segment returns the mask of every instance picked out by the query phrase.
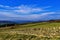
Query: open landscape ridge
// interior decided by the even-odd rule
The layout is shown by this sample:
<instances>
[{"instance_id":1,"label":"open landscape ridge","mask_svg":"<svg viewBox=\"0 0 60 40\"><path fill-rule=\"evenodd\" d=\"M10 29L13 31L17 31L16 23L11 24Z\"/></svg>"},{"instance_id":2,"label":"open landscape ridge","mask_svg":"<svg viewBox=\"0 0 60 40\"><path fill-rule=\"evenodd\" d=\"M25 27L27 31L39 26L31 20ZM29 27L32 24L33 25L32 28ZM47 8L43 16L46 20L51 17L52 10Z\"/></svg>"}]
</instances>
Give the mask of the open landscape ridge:
<instances>
[{"instance_id":1,"label":"open landscape ridge","mask_svg":"<svg viewBox=\"0 0 60 40\"><path fill-rule=\"evenodd\" d=\"M22 24L17 24L14 26L1 27L0 30L0 40L60 40L60 22L38 22L34 23L30 23Z\"/></svg>"}]
</instances>

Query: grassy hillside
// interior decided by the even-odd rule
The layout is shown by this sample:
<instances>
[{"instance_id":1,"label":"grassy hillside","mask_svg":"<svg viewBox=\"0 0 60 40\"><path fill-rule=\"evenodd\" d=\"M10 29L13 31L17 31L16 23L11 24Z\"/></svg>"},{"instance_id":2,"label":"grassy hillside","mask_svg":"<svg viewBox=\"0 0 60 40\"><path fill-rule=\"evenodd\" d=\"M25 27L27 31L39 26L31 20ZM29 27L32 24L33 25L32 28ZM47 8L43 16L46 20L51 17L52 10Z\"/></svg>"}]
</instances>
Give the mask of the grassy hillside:
<instances>
[{"instance_id":1,"label":"grassy hillside","mask_svg":"<svg viewBox=\"0 0 60 40\"><path fill-rule=\"evenodd\" d=\"M6 27L4 27L0 28L0 40L60 40L60 22L42 22L40 23L34 23L22 24L18 24L14 26Z\"/></svg>"}]
</instances>

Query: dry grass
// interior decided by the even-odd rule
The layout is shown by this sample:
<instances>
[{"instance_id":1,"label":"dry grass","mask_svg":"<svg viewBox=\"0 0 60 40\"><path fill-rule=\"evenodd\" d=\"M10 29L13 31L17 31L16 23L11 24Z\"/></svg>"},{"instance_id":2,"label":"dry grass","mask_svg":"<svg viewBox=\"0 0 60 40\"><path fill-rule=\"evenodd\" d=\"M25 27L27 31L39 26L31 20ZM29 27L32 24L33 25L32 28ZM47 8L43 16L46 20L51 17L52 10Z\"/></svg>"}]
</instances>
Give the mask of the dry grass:
<instances>
[{"instance_id":1,"label":"dry grass","mask_svg":"<svg viewBox=\"0 0 60 40\"><path fill-rule=\"evenodd\" d=\"M31 23L32 24L18 25L12 28L12 27L7 27L7 28L0 28L0 38L1 40L5 40L6 39L6 40L60 40L60 23L47 23L47 22L43 22L43 23L34 23L35 24ZM23 34L23 37L21 36ZM32 39L31 36L33 36ZM19 35L17 36L17 34ZM8 39L7 37L9 37ZM23 38L21 39L21 37ZM26 37L26 36L28 36ZM28 38L27 38L28 37Z\"/></svg>"}]
</instances>

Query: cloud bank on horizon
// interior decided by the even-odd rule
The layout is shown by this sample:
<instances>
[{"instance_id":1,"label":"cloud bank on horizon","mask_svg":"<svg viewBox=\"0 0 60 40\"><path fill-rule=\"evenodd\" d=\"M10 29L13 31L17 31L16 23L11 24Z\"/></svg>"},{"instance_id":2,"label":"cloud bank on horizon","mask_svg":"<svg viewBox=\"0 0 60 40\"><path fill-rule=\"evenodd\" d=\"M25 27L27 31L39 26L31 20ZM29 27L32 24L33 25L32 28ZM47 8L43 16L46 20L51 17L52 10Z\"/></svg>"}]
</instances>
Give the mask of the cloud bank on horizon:
<instances>
[{"instance_id":1,"label":"cloud bank on horizon","mask_svg":"<svg viewBox=\"0 0 60 40\"><path fill-rule=\"evenodd\" d=\"M49 5L45 6L41 6L43 7L37 6L35 3L34 5L32 4L33 5L27 4L29 5L25 4L26 5L22 4L18 6L12 6L0 5L0 20L27 20L34 21L43 20L56 19L60 19L60 10L58 9L55 10L53 7L54 6L47 6Z\"/></svg>"}]
</instances>

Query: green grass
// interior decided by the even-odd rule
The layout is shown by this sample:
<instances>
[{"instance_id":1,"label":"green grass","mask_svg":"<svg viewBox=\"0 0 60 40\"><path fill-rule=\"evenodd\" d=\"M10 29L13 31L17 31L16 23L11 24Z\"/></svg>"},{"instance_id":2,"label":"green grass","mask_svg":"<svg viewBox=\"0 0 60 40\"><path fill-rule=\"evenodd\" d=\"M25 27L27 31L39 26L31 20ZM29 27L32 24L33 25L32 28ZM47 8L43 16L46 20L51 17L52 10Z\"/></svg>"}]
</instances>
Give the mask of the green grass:
<instances>
[{"instance_id":1,"label":"green grass","mask_svg":"<svg viewBox=\"0 0 60 40\"><path fill-rule=\"evenodd\" d=\"M60 23L56 22L50 22L52 23L47 22L43 22L41 23L32 23L21 25L17 25L8 27L0 28L0 40L60 40Z\"/></svg>"}]
</instances>

